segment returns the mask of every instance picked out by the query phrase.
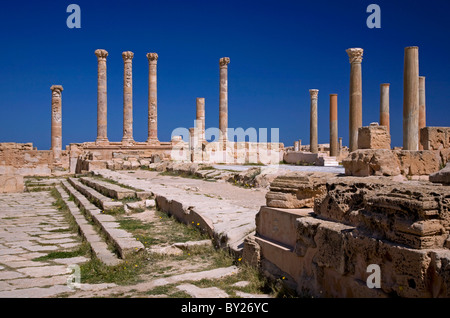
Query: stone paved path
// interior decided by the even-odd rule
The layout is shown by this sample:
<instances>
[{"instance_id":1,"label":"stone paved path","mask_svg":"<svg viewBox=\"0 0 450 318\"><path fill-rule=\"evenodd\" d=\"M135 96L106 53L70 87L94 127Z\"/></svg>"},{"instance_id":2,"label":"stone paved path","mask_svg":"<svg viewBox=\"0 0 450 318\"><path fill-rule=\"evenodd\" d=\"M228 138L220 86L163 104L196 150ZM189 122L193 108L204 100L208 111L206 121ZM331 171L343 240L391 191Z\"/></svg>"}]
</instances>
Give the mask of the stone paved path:
<instances>
[{"instance_id":1,"label":"stone paved path","mask_svg":"<svg viewBox=\"0 0 450 318\"><path fill-rule=\"evenodd\" d=\"M51 204L55 201L48 191L29 193L7 194L0 194L0 298L8 297L49 297L73 291L67 286L67 280L73 271L68 265L77 264L88 260L83 257L56 259L45 261L33 261L33 259L46 255L50 252L64 251L76 249L81 243L77 235L67 231L69 225L61 212Z\"/></svg>"}]
</instances>

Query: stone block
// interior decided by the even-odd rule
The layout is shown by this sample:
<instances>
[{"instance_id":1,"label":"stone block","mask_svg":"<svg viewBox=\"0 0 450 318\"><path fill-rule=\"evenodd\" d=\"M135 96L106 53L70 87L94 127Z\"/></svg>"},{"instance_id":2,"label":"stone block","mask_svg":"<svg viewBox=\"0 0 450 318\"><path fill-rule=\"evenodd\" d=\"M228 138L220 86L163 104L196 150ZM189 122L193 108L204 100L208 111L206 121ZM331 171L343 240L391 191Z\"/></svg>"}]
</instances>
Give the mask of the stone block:
<instances>
[{"instance_id":1,"label":"stone block","mask_svg":"<svg viewBox=\"0 0 450 318\"><path fill-rule=\"evenodd\" d=\"M442 169L439 171L429 175L429 181L433 182L434 183L440 183L448 185L450 185L450 162L448 162L446 166Z\"/></svg>"},{"instance_id":2,"label":"stone block","mask_svg":"<svg viewBox=\"0 0 450 318\"><path fill-rule=\"evenodd\" d=\"M24 184L23 177L22 175L14 174L7 174L3 175L0 175L0 193L10 193L23 192L24 190Z\"/></svg>"},{"instance_id":3,"label":"stone block","mask_svg":"<svg viewBox=\"0 0 450 318\"><path fill-rule=\"evenodd\" d=\"M385 149L359 149L352 152L342 161L342 163L345 169L345 175L364 177L372 175L383 176L395 176L400 174L400 169L397 163L397 158L391 150Z\"/></svg>"},{"instance_id":4,"label":"stone block","mask_svg":"<svg viewBox=\"0 0 450 318\"><path fill-rule=\"evenodd\" d=\"M391 149L391 138L386 126L381 126L377 123L373 123L368 126L358 128L358 149Z\"/></svg>"}]
</instances>

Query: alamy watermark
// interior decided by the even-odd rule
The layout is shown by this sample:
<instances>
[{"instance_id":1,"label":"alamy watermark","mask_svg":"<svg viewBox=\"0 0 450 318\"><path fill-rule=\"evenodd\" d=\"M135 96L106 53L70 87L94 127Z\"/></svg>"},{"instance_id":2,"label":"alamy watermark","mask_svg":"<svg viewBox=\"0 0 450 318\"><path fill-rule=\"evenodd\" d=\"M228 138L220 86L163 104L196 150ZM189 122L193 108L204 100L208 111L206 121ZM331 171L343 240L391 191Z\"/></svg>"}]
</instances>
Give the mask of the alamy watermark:
<instances>
[{"instance_id":1,"label":"alamy watermark","mask_svg":"<svg viewBox=\"0 0 450 318\"><path fill-rule=\"evenodd\" d=\"M381 288L381 269L379 265L377 264L371 264L367 267L366 272L371 274L367 277L366 283L367 287L371 289L376 288Z\"/></svg>"},{"instance_id":2,"label":"alamy watermark","mask_svg":"<svg viewBox=\"0 0 450 318\"><path fill-rule=\"evenodd\" d=\"M71 29L76 28L81 28L81 9L79 5L75 4L70 4L69 6L68 4L66 11L67 13L71 13L67 18L66 23L67 27Z\"/></svg>"},{"instance_id":3,"label":"alamy watermark","mask_svg":"<svg viewBox=\"0 0 450 318\"><path fill-rule=\"evenodd\" d=\"M366 11L367 13L371 13L367 18L366 23L367 27L371 29L376 28L381 28L381 9L379 5L375 4L371 4L367 7Z\"/></svg>"}]
</instances>

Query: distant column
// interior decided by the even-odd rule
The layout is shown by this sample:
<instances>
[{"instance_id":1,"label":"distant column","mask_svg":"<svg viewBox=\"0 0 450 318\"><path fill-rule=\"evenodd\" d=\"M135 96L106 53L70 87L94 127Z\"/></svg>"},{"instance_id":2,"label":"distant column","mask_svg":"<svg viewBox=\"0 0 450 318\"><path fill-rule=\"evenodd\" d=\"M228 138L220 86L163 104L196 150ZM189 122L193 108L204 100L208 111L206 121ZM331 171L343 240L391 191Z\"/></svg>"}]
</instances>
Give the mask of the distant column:
<instances>
[{"instance_id":1,"label":"distant column","mask_svg":"<svg viewBox=\"0 0 450 318\"><path fill-rule=\"evenodd\" d=\"M420 142L420 130L425 127L426 127L426 104L425 83L425 77L420 75L419 80L419 128L418 126L419 132L418 131L419 137L419 150L423 150L423 146Z\"/></svg>"},{"instance_id":2,"label":"distant column","mask_svg":"<svg viewBox=\"0 0 450 318\"><path fill-rule=\"evenodd\" d=\"M318 153L318 133L317 116L317 112L318 94L319 90L317 89L311 89L309 90L310 94L310 152L314 153Z\"/></svg>"},{"instance_id":3,"label":"distant column","mask_svg":"<svg viewBox=\"0 0 450 318\"><path fill-rule=\"evenodd\" d=\"M351 66L350 79L350 103L349 126L349 150L350 152L354 151L358 149L358 131L359 127L362 127L362 70L361 66L363 54L363 49L359 48L352 48L345 50L348 54Z\"/></svg>"},{"instance_id":4,"label":"distant column","mask_svg":"<svg viewBox=\"0 0 450 318\"><path fill-rule=\"evenodd\" d=\"M387 129L388 133L390 133L390 123L389 102L389 93L390 85L389 83L385 83L380 85L380 126L384 126L388 128Z\"/></svg>"},{"instance_id":5,"label":"distant column","mask_svg":"<svg viewBox=\"0 0 450 318\"><path fill-rule=\"evenodd\" d=\"M221 136L220 137L221 140L227 140L228 138L227 134L228 126L228 65L230 62L230 57L224 57L219 60L220 72L220 84L219 107L219 128Z\"/></svg>"},{"instance_id":6,"label":"distant column","mask_svg":"<svg viewBox=\"0 0 450 318\"><path fill-rule=\"evenodd\" d=\"M123 136L122 143L127 144L133 143L133 115L132 76L132 60L135 53L128 51L121 53L124 61L124 69L123 104Z\"/></svg>"},{"instance_id":7,"label":"distant column","mask_svg":"<svg viewBox=\"0 0 450 318\"><path fill-rule=\"evenodd\" d=\"M97 136L96 143L108 143L107 132L107 72L106 59L108 55L108 51L101 49L97 49L95 52L98 62L98 76L97 99Z\"/></svg>"},{"instance_id":8,"label":"distant column","mask_svg":"<svg viewBox=\"0 0 450 318\"><path fill-rule=\"evenodd\" d=\"M54 85L50 88L52 92L51 109L51 149L53 153L54 159L56 161L60 160L61 153L62 149L62 95L63 87L60 85Z\"/></svg>"},{"instance_id":9,"label":"distant column","mask_svg":"<svg viewBox=\"0 0 450 318\"><path fill-rule=\"evenodd\" d=\"M199 134L200 142L201 142L205 141L205 98L197 98L196 101L196 113L197 129L199 129Z\"/></svg>"},{"instance_id":10,"label":"distant column","mask_svg":"<svg viewBox=\"0 0 450 318\"><path fill-rule=\"evenodd\" d=\"M299 142L298 141L294 141L294 151L300 151L299 144Z\"/></svg>"},{"instance_id":11,"label":"distant column","mask_svg":"<svg viewBox=\"0 0 450 318\"><path fill-rule=\"evenodd\" d=\"M338 125L337 116L338 112L337 111L337 94L330 94L330 156L338 156L339 152L338 137Z\"/></svg>"},{"instance_id":12,"label":"distant column","mask_svg":"<svg viewBox=\"0 0 450 318\"><path fill-rule=\"evenodd\" d=\"M147 57L149 62L149 80L148 111L148 136L147 143L158 143L157 130L157 67L158 53L147 53Z\"/></svg>"},{"instance_id":13,"label":"distant column","mask_svg":"<svg viewBox=\"0 0 450 318\"><path fill-rule=\"evenodd\" d=\"M301 151L302 147L302 141L300 138L298 141L299 147L299 151Z\"/></svg>"},{"instance_id":14,"label":"distant column","mask_svg":"<svg viewBox=\"0 0 450 318\"><path fill-rule=\"evenodd\" d=\"M419 122L419 68L418 47L405 47L404 64L404 85L403 108L403 150L418 150L418 144L419 136L418 132Z\"/></svg>"}]
</instances>

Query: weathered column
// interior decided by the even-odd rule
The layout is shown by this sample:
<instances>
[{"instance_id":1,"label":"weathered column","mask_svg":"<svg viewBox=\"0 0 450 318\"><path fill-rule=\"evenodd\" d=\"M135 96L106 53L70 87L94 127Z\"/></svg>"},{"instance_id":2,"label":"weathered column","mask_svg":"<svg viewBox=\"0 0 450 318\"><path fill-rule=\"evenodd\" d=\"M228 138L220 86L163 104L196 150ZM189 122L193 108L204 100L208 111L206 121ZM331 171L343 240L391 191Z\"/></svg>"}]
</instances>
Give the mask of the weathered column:
<instances>
[{"instance_id":1,"label":"weathered column","mask_svg":"<svg viewBox=\"0 0 450 318\"><path fill-rule=\"evenodd\" d=\"M388 83L384 83L380 85L380 126L384 126L388 128L387 129L388 133L390 133L390 123L389 102L389 94L390 84Z\"/></svg>"},{"instance_id":2,"label":"weathered column","mask_svg":"<svg viewBox=\"0 0 450 318\"><path fill-rule=\"evenodd\" d=\"M339 137L339 154L342 150L343 146L343 138L341 137Z\"/></svg>"},{"instance_id":3,"label":"weathered column","mask_svg":"<svg viewBox=\"0 0 450 318\"><path fill-rule=\"evenodd\" d=\"M317 112L318 94L319 90L317 89L311 89L309 90L310 94L310 152L314 153L318 153L318 137Z\"/></svg>"},{"instance_id":4,"label":"weathered column","mask_svg":"<svg viewBox=\"0 0 450 318\"><path fill-rule=\"evenodd\" d=\"M423 146L420 142L420 130L425 127L426 127L426 104L425 83L425 77L420 75L419 80L419 128L418 126L419 132L418 131L419 137L419 150L423 150Z\"/></svg>"},{"instance_id":5,"label":"weathered column","mask_svg":"<svg viewBox=\"0 0 450 318\"><path fill-rule=\"evenodd\" d=\"M294 151L296 152L300 151L299 144L299 142L298 141L294 141Z\"/></svg>"},{"instance_id":6,"label":"weathered column","mask_svg":"<svg viewBox=\"0 0 450 318\"><path fill-rule=\"evenodd\" d=\"M337 94L330 94L330 156L338 156L339 152L338 137L338 127L337 114L338 116L337 107Z\"/></svg>"},{"instance_id":7,"label":"weathered column","mask_svg":"<svg viewBox=\"0 0 450 318\"><path fill-rule=\"evenodd\" d=\"M199 138L200 143L204 142L205 140L205 98L197 98L196 101L196 124L197 128L199 131Z\"/></svg>"},{"instance_id":8,"label":"weathered column","mask_svg":"<svg viewBox=\"0 0 450 318\"><path fill-rule=\"evenodd\" d=\"M299 151L301 151L302 147L302 140L300 139L298 140L299 146Z\"/></svg>"},{"instance_id":9,"label":"weathered column","mask_svg":"<svg viewBox=\"0 0 450 318\"><path fill-rule=\"evenodd\" d=\"M60 85L54 85L50 88L52 92L51 109L51 148L53 155L55 161L59 161L60 159L62 148L62 95L63 87Z\"/></svg>"},{"instance_id":10,"label":"weathered column","mask_svg":"<svg viewBox=\"0 0 450 318\"><path fill-rule=\"evenodd\" d=\"M106 59L108 55L108 51L101 49L97 49L95 52L98 62L98 76L97 99L97 137L96 142L100 144L108 142L107 133L107 72Z\"/></svg>"},{"instance_id":11,"label":"weathered column","mask_svg":"<svg viewBox=\"0 0 450 318\"><path fill-rule=\"evenodd\" d=\"M132 60L135 53L128 51L121 53L124 61L124 72L123 95L123 136L122 143L127 144L133 143L133 112L132 89Z\"/></svg>"},{"instance_id":12,"label":"weathered column","mask_svg":"<svg viewBox=\"0 0 450 318\"><path fill-rule=\"evenodd\" d=\"M418 150L418 144L419 136L418 132L419 122L419 68L418 47L405 47L404 64L404 80L403 113L403 150Z\"/></svg>"},{"instance_id":13,"label":"weathered column","mask_svg":"<svg viewBox=\"0 0 450 318\"><path fill-rule=\"evenodd\" d=\"M158 143L157 130L157 67L158 53L147 53L147 57L149 62L149 84L148 107L148 136L147 143Z\"/></svg>"},{"instance_id":14,"label":"weathered column","mask_svg":"<svg viewBox=\"0 0 450 318\"><path fill-rule=\"evenodd\" d=\"M350 102L349 125L349 150L350 152L354 151L358 149L358 130L362 125L362 72L361 65L363 54L363 49L359 48L351 48L346 50L349 57L349 61L351 65L350 78Z\"/></svg>"},{"instance_id":15,"label":"weathered column","mask_svg":"<svg viewBox=\"0 0 450 318\"><path fill-rule=\"evenodd\" d=\"M228 137L227 135L228 123L228 65L230 62L230 57L224 57L219 60L220 72L220 84L219 107L219 131L220 135L221 135L219 139L227 141Z\"/></svg>"}]
</instances>

